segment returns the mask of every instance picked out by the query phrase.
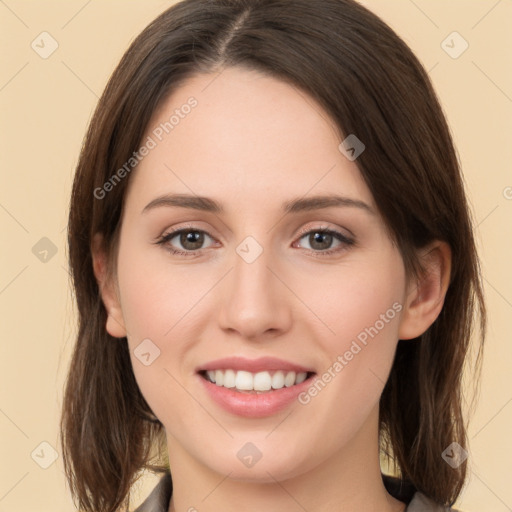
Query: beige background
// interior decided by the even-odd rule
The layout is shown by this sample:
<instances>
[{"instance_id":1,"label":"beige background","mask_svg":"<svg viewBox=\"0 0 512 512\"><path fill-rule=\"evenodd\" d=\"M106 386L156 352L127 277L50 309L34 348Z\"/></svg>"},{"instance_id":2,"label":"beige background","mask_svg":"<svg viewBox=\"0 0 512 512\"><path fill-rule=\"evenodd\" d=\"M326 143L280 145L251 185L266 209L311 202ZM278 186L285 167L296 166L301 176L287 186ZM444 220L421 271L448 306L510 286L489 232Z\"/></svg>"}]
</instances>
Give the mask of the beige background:
<instances>
[{"instance_id":1,"label":"beige background","mask_svg":"<svg viewBox=\"0 0 512 512\"><path fill-rule=\"evenodd\" d=\"M63 476L61 456L45 470L39 465L51 463L52 447L59 453L58 425L64 380L75 333L73 303L68 281L65 231L72 174L88 121L110 73L133 38L159 13L173 2L169 1L74 0L46 1L0 0L0 29L2 65L0 71L0 155L2 183L0 190L0 221L2 229L2 261L0 268L1 355L0 360L0 512L61 512L74 510ZM367 0L362 2L388 22L410 45L430 73L448 117L464 169L468 193L476 221L479 248L481 252L490 322L480 399L470 427L470 480L457 506L468 512L502 512L512 510L512 440L512 391L510 371L512 352L509 321L512 316L512 169L512 77L510 55L512 44L512 2L491 0ZM455 30L470 44L467 50L455 59L446 53L440 43ZM58 49L45 60L30 45L45 30L58 42ZM55 245L56 255L49 252L45 263L31 251L44 236ZM156 481L151 475L140 484L140 500ZM461 49L463 41L455 36L447 39L453 53Z\"/></svg>"}]
</instances>

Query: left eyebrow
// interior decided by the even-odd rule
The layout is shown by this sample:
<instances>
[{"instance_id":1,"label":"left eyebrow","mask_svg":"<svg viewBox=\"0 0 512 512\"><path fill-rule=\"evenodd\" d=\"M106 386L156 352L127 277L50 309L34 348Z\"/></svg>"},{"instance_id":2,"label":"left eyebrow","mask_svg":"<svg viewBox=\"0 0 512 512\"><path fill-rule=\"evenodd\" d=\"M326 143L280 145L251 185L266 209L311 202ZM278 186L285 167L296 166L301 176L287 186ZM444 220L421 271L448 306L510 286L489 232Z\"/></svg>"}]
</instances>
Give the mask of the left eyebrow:
<instances>
[{"instance_id":1,"label":"left eyebrow","mask_svg":"<svg viewBox=\"0 0 512 512\"><path fill-rule=\"evenodd\" d=\"M305 198L298 198L284 203L282 208L285 213L294 213L319 209L323 209L333 207L352 207L361 209L372 215L376 215L374 209L364 202L360 200L344 196L334 195L324 195Z\"/></svg>"},{"instance_id":2,"label":"left eyebrow","mask_svg":"<svg viewBox=\"0 0 512 512\"><path fill-rule=\"evenodd\" d=\"M333 207L349 207L358 208L372 215L376 215L374 209L364 202L360 200L344 196L334 195L321 195L307 198L303 197L284 202L282 208L283 213L295 213ZM144 207L141 214L158 207L179 207L193 209L220 214L225 212L221 204L211 198L185 194L165 194L154 199Z\"/></svg>"}]
</instances>

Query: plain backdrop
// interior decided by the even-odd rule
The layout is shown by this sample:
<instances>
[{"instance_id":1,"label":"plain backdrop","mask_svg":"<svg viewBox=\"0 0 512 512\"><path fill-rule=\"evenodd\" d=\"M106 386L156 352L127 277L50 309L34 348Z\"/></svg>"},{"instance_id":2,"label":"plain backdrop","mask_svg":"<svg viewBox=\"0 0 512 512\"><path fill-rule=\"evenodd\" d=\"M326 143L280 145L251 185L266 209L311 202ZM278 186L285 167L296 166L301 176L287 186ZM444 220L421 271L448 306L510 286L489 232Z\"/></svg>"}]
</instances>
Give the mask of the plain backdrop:
<instances>
[{"instance_id":1,"label":"plain backdrop","mask_svg":"<svg viewBox=\"0 0 512 512\"><path fill-rule=\"evenodd\" d=\"M109 76L130 42L150 21L174 2L158 0L32 0L0 0L0 163L0 221L2 232L0 279L1 344L0 365L0 512L70 512L75 510L64 478L59 441L58 426L64 383L76 329L72 293L68 282L66 232L70 187L83 136L95 106ZM404 38L428 70L448 119L459 153L476 228L489 312L489 327L479 402L470 425L469 482L456 506L467 512L503 512L512 510L512 440L512 397L510 320L512 316L512 169L512 70L510 52L512 45L512 2L508 0L366 0L362 3L379 15ZM140 502L158 480L150 474L137 485Z\"/></svg>"}]
</instances>

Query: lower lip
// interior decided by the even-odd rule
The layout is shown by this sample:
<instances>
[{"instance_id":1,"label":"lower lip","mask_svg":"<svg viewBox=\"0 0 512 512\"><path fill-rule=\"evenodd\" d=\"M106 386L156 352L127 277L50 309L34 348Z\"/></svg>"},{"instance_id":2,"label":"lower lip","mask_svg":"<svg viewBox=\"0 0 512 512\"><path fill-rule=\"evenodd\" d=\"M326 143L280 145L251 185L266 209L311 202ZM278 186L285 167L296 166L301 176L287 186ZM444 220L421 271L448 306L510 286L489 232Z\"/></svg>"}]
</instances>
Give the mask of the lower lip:
<instances>
[{"instance_id":1,"label":"lower lip","mask_svg":"<svg viewBox=\"0 0 512 512\"><path fill-rule=\"evenodd\" d=\"M314 375L299 384L279 389L258 394L241 392L222 386L218 386L198 374L198 376L210 397L220 406L227 411L238 416L250 418L259 418L273 415L283 410L294 402L299 394L307 389L311 384Z\"/></svg>"}]
</instances>

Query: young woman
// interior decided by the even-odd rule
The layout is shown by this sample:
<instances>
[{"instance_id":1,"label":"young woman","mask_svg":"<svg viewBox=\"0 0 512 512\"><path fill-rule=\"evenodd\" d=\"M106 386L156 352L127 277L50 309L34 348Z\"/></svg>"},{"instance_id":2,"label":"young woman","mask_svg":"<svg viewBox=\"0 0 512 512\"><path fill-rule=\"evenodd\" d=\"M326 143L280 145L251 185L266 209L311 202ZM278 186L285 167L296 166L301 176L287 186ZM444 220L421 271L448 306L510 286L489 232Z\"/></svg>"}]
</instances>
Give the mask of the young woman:
<instances>
[{"instance_id":1,"label":"young woman","mask_svg":"<svg viewBox=\"0 0 512 512\"><path fill-rule=\"evenodd\" d=\"M446 509L454 504L465 482L467 448L462 406L461 378L478 313L482 342L486 320L479 267L463 182L449 130L427 74L402 40L377 17L353 0L186 0L165 11L135 39L111 77L90 124L76 172L69 216L69 256L79 315L79 333L68 376L61 426L64 463L69 483L81 511L104 512L129 509L130 488L146 468L163 474L161 482L138 511L345 511L414 512ZM394 464L394 477L387 475L380 465L386 454Z\"/></svg>"}]
</instances>

